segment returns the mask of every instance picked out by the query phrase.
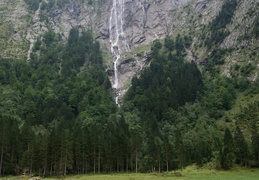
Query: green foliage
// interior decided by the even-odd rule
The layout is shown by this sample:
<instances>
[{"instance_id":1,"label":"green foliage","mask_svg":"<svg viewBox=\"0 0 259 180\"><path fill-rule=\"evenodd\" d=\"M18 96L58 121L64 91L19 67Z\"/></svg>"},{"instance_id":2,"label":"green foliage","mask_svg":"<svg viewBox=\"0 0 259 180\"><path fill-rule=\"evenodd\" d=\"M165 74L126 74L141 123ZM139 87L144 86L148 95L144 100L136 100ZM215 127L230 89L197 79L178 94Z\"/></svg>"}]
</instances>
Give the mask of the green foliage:
<instances>
[{"instance_id":1,"label":"green foliage","mask_svg":"<svg viewBox=\"0 0 259 180\"><path fill-rule=\"evenodd\" d=\"M219 13L216 17L211 23L209 27L210 33L210 35L206 38L205 43L209 50L212 46L221 43L224 39L229 33L225 28L230 23L235 12L238 4L238 1L236 0L225 0L225 1Z\"/></svg>"},{"instance_id":2,"label":"green foliage","mask_svg":"<svg viewBox=\"0 0 259 180\"><path fill-rule=\"evenodd\" d=\"M132 78L132 84L120 109L115 105L111 85L103 66L100 46L90 31L85 31L78 28L72 28L68 41L65 45L60 35L50 30L38 38L34 45L30 62L2 59L0 61L0 175L27 173L31 174L36 173L43 176L63 176L69 174L77 174L103 172L148 172L155 171L159 172L180 169L191 164L202 165L218 163L218 167L227 169L236 163L242 166L258 166L259 159L258 112L258 102L251 103L246 107L241 108L236 117L231 114L236 100L242 95L246 98L255 96L258 92L258 82L253 83L244 78L227 78L211 73L206 72L202 75L194 62L184 62L185 50L191 45L191 37L178 35L174 40L168 36L163 45L158 40L153 43L151 52L148 58L152 61L149 67L142 72L139 78ZM208 59L211 65L220 64L224 56L230 50L214 49ZM233 138L230 131L226 128L225 119L231 126L234 119L238 125ZM243 65L235 67L236 71L243 71Z\"/></svg>"},{"instance_id":3,"label":"green foliage","mask_svg":"<svg viewBox=\"0 0 259 180\"><path fill-rule=\"evenodd\" d=\"M181 36L178 36L177 44L176 46L178 49L174 55L170 51L171 46L166 48L169 50L167 57L163 54L161 52L163 48L159 42L154 42L151 53L151 57L153 60L149 68L146 68L142 73L139 79L133 78L131 87L127 93L125 100L129 102L131 106L137 109L139 116L142 120L141 125L147 130L144 134L143 144L148 144L143 147L143 159L140 166L141 170L146 171L150 169L150 164L153 164L156 168L161 169L163 165L169 170L173 167L176 168L183 168L187 163L184 148L183 140L180 136L181 131L173 128L176 124L181 122L176 120L175 111L188 102L193 102L196 100L198 91L202 88L201 74L194 63L185 63L179 54L183 54L184 50L180 49L179 46L184 46ZM169 43L171 40L167 38L167 43ZM128 108L128 106L124 106L123 108ZM172 137L180 137L176 139ZM165 41L165 46L168 45ZM176 132L179 135L175 135Z\"/></svg>"},{"instance_id":4,"label":"green foliage","mask_svg":"<svg viewBox=\"0 0 259 180\"><path fill-rule=\"evenodd\" d=\"M225 0L225 1L222 7L220 12L219 13L216 17L215 19L211 24L211 29L218 28L218 29L225 28L227 24L229 24L230 23L233 16L238 5L238 1L236 0Z\"/></svg>"},{"instance_id":5,"label":"green foliage","mask_svg":"<svg viewBox=\"0 0 259 180\"><path fill-rule=\"evenodd\" d=\"M167 51L168 50L170 52L175 50L176 51L176 55L179 56L184 56L186 54L185 49L187 49L191 46L192 40L191 36L184 35L183 37L179 34L178 34L175 39L175 40L171 37L167 35L164 40L164 45Z\"/></svg>"},{"instance_id":6,"label":"green foliage","mask_svg":"<svg viewBox=\"0 0 259 180\"><path fill-rule=\"evenodd\" d=\"M251 134L252 148L252 153L254 158L255 164L258 164L259 162L259 137L258 132L259 110L259 102L257 101L253 101L255 102L250 103L245 107L243 107L237 116L237 119L239 124L244 126L248 126L248 130ZM243 144L242 135L243 134L239 135L239 143L242 143L242 146L239 147L243 149L241 149L237 152L242 153L243 153L239 160L240 160L240 163L246 163L245 159L247 154L244 153L246 153L245 148L246 148L244 142Z\"/></svg>"},{"instance_id":7,"label":"green foliage","mask_svg":"<svg viewBox=\"0 0 259 180\"><path fill-rule=\"evenodd\" d=\"M255 36L257 39L259 36L259 17L257 14L257 17L256 17L252 31L252 32ZM258 4L257 7L258 9Z\"/></svg>"},{"instance_id":8,"label":"green foliage","mask_svg":"<svg viewBox=\"0 0 259 180\"><path fill-rule=\"evenodd\" d=\"M248 162L249 155L248 146L245 140L243 133L240 128L241 127L237 126L234 138L235 148L236 163L244 166L247 166Z\"/></svg>"},{"instance_id":9,"label":"green foliage","mask_svg":"<svg viewBox=\"0 0 259 180\"><path fill-rule=\"evenodd\" d=\"M165 48L166 48L170 51L173 51L174 49L175 44L174 46L174 40L170 37L167 35L165 38L164 42Z\"/></svg>"},{"instance_id":10,"label":"green foliage","mask_svg":"<svg viewBox=\"0 0 259 180\"><path fill-rule=\"evenodd\" d=\"M207 49L211 49L213 45L221 43L225 38L226 37L230 34L229 33L227 30L223 29L220 29L216 30L212 30L210 37L205 40L205 45L209 48Z\"/></svg>"},{"instance_id":11,"label":"green foliage","mask_svg":"<svg viewBox=\"0 0 259 180\"><path fill-rule=\"evenodd\" d=\"M25 2L28 6L30 10L35 11L38 9L39 5L41 0L24 0Z\"/></svg>"},{"instance_id":12,"label":"green foliage","mask_svg":"<svg viewBox=\"0 0 259 180\"><path fill-rule=\"evenodd\" d=\"M180 34L178 34L175 41L175 47L177 56L182 56L185 51L184 45L184 41Z\"/></svg>"},{"instance_id":13,"label":"green foliage","mask_svg":"<svg viewBox=\"0 0 259 180\"><path fill-rule=\"evenodd\" d=\"M215 51L214 49L210 55L209 60L210 60L212 61L214 65L220 65L224 64L224 58L223 60L224 55L229 51L226 49L216 49Z\"/></svg>"},{"instance_id":14,"label":"green foliage","mask_svg":"<svg viewBox=\"0 0 259 180\"><path fill-rule=\"evenodd\" d=\"M255 66L250 63L246 65L245 65L241 67L240 66L240 71L243 76L248 76L251 72L252 71L255 69Z\"/></svg>"},{"instance_id":15,"label":"green foliage","mask_svg":"<svg viewBox=\"0 0 259 180\"><path fill-rule=\"evenodd\" d=\"M83 31L80 37L79 35L79 31L77 28L73 28L70 32L68 40L68 43L66 47L66 50L64 54L63 61L62 73L69 76L73 74L73 71L79 72L80 71L80 67L86 64L87 65L98 65L102 64L103 59L102 58L100 50L100 46L98 42L94 40L91 32L90 31L84 32Z\"/></svg>"},{"instance_id":16,"label":"green foliage","mask_svg":"<svg viewBox=\"0 0 259 180\"><path fill-rule=\"evenodd\" d=\"M231 109L232 106L236 97L236 94L233 83L230 78L220 78L213 81L210 80L212 79L208 79L205 83L205 96L203 96L202 100L205 107L208 108L208 112L210 116L211 117L217 119L223 116L223 111Z\"/></svg>"},{"instance_id":17,"label":"green foliage","mask_svg":"<svg viewBox=\"0 0 259 180\"><path fill-rule=\"evenodd\" d=\"M250 81L246 78L242 77L240 78L235 78L234 80L234 84L235 88L239 90L241 92L245 91L247 88L248 90L251 85Z\"/></svg>"},{"instance_id":18,"label":"green foliage","mask_svg":"<svg viewBox=\"0 0 259 180\"><path fill-rule=\"evenodd\" d=\"M144 71L139 79L132 79L132 86L129 91L127 96L127 100L131 100L137 108L144 112L153 110L154 116L158 117L158 119L162 119L163 112L170 108L176 108L179 106L183 105L187 102L191 102L195 100L197 92L202 86L201 75L199 71L194 63L184 63L181 57L177 56L173 56L170 52L167 58L163 55L159 54L158 50L159 46L157 48L156 41L151 52L153 58L154 58L149 68ZM156 105L153 103L158 103Z\"/></svg>"},{"instance_id":19,"label":"green foliage","mask_svg":"<svg viewBox=\"0 0 259 180\"><path fill-rule=\"evenodd\" d=\"M20 160L19 158L21 154L21 148L20 150L21 140L19 134L18 124L17 120L11 117L9 117L5 115L1 115L0 118L0 175L7 174L15 174L15 166Z\"/></svg>"},{"instance_id":20,"label":"green foliage","mask_svg":"<svg viewBox=\"0 0 259 180\"><path fill-rule=\"evenodd\" d=\"M259 164L259 137L257 125L256 120L256 118L254 118L251 124L251 133L252 147L254 158L257 165ZM258 107L259 106L255 107L258 108ZM258 105L258 102L257 103Z\"/></svg>"},{"instance_id":21,"label":"green foliage","mask_svg":"<svg viewBox=\"0 0 259 180\"><path fill-rule=\"evenodd\" d=\"M88 0L88 4L91 5L93 4L93 1L92 0Z\"/></svg>"},{"instance_id":22,"label":"green foliage","mask_svg":"<svg viewBox=\"0 0 259 180\"><path fill-rule=\"evenodd\" d=\"M0 64L1 74L0 87L1 97L0 120L1 130L0 147L5 147L0 154L3 154L1 160L0 174L8 174L21 173L21 170L28 170L28 173L36 172L41 174L50 175L48 174L64 175L68 172L81 172L84 166L84 171L91 170L90 167L85 167L85 163L92 154L99 152L104 152L104 148L99 144L95 151L91 147L91 142L95 142L95 137L89 139L89 141L82 140L77 144L84 150L82 153L74 152L73 147L74 138L72 138L77 132L73 131L77 124L75 122L80 120L78 131L82 133L82 137L90 137L88 133L90 129L83 130L83 122L90 118L94 121L102 121L108 124L108 119L109 115L115 113L116 107L111 95L111 86L106 74L103 69L102 64L102 59L98 43L93 41L92 35L88 32L82 32L82 36L78 36L78 41L82 41L81 45L85 47L85 53L80 55L91 58L84 58L89 62L83 71L72 76L63 75L60 70L67 59L63 59L67 48L73 48L73 52L80 52L80 46L74 47L73 41L69 41L67 46L62 45L61 36L50 30L38 39L33 50L31 62L27 63L22 61L13 61L1 59ZM9 122L16 122L13 134L12 125L6 124L6 120ZM98 128L102 127L102 122L99 123ZM75 156L81 159L74 159ZM94 161L89 159L89 163ZM102 130L98 133L104 133Z\"/></svg>"},{"instance_id":23,"label":"green foliage","mask_svg":"<svg viewBox=\"0 0 259 180\"><path fill-rule=\"evenodd\" d=\"M67 6L65 5L70 3L70 0L49 0L45 2L40 0L41 1L40 14L39 13L40 21L42 22L46 21L48 24L48 19L50 15L55 15L55 12L54 11L58 9L60 10L65 7Z\"/></svg>"},{"instance_id":24,"label":"green foliage","mask_svg":"<svg viewBox=\"0 0 259 180\"><path fill-rule=\"evenodd\" d=\"M180 130L178 128L175 132L175 138L176 136L175 140L176 154L176 158L178 162L179 166L180 170L181 169L185 166L185 155L184 146Z\"/></svg>"},{"instance_id":25,"label":"green foliage","mask_svg":"<svg viewBox=\"0 0 259 180\"><path fill-rule=\"evenodd\" d=\"M191 45L192 44L192 40L191 36L186 36L185 34L184 39L184 44L185 48L189 48Z\"/></svg>"},{"instance_id":26,"label":"green foliage","mask_svg":"<svg viewBox=\"0 0 259 180\"><path fill-rule=\"evenodd\" d=\"M225 59L224 57L229 53L233 51L233 49L232 48L226 49L219 48L217 49L212 50L207 59L206 58L205 71L211 72L209 73L213 76L217 76L215 75L219 74L219 67L216 65L221 65L225 64ZM237 66L236 69L241 68Z\"/></svg>"},{"instance_id":27,"label":"green foliage","mask_svg":"<svg viewBox=\"0 0 259 180\"><path fill-rule=\"evenodd\" d=\"M59 8L63 8L61 7L70 2L69 0L57 0L57 2L56 3Z\"/></svg>"},{"instance_id":28,"label":"green foliage","mask_svg":"<svg viewBox=\"0 0 259 180\"><path fill-rule=\"evenodd\" d=\"M233 166L234 160L234 150L235 150L233 138L231 133L229 129L227 128L225 131L223 142L223 148L220 154L221 158L220 156L221 161L221 165L223 169L229 169Z\"/></svg>"},{"instance_id":29,"label":"green foliage","mask_svg":"<svg viewBox=\"0 0 259 180\"><path fill-rule=\"evenodd\" d=\"M55 3L55 0L49 0L48 3L45 3L41 10L45 10L49 11L50 10L54 7Z\"/></svg>"}]
</instances>

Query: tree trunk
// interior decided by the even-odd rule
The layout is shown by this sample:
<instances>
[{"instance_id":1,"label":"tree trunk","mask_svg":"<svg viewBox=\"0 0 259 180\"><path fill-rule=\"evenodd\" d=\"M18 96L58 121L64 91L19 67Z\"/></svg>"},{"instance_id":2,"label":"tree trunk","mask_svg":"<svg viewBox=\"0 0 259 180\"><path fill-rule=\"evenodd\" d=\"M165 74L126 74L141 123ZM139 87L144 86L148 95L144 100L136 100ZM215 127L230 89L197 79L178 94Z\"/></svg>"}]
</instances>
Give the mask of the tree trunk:
<instances>
[{"instance_id":1,"label":"tree trunk","mask_svg":"<svg viewBox=\"0 0 259 180\"><path fill-rule=\"evenodd\" d=\"M160 165L160 157L159 160L159 174L161 172Z\"/></svg>"},{"instance_id":2,"label":"tree trunk","mask_svg":"<svg viewBox=\"0 0 259 180\"><path fill-rule=\"evenodd\" d=\"M169 167L168 158L167 159L167 163L166 161L167 167L167 173L169 171Z\"/></svg>"},{"instance_id":3,"label":"tree trunk","mask_svg":"<svg viewBox=\"0 0 259 180\"><path fill-rule=\"evenodd\" d=\"M53 164L51 160L50 172L50 176L52 176L52 166Z\"/></svg>"},{"instance_id":4,"label":"tree trunk","mask_svg":"<svg viewBox=\"0 0 259 180\"><path fill-rule=\"evenodd\" d=\"M119 172L119 160L117 158L117 172Z\"/></svg>"},{"instance_id":5,"label":"tree trunk","mask_svg":"<svg viewBox=\"0 0 259 180\"><path fill-rule=\"evenodd\" d=\"M100 162L101 164L100 160L101 156L100 149L99 147L98 160L98 173L100 173Z\"/></svg>"},{"instance_id":6,"label":"tree trunk","mask_svg":"<svg viewBox=\"0 0 259 180\"><path fill-rule=\"evenodd\" d=\"M110 158L109 156L110 162L110 172L112 172L112 157L111 159L112 155L112 150L111 139L112 135L111 134L111 130L110 133L110 141L109 145L110 143L109 147L110 151L109 149L110 154Z\"/></svg>"},{"instance_id":7,"label":"tree trunk","mask_svg":"<svg viewBox=\"0 0 259 180\"><path fill-rule=\"evenodd\" d=\"M2 174L2 169L3 161L4 151L3 147L4 149L3 140L2 143L1 154L0 167L0 177Z\"/></svg>"},{"instance_id":8,"label":"tree trunk","mask_svg":"<svg viewBox=\"0 0 259 180\"><path fill-rule=\"evenodd\" d=\"M94 145L94 172L95 174L96 161L96 149Z\"/></svg>"},{"instance_id":9,"label":"tree trunk","mask_svg":"<svg viewBox=\"0 0 259 180\"><path fill-rule=\"evenodd\" d=\"M14 146L12 146L12 151L11 158L11 162L13 165L14 157Z\"/></svg>"},{"instance_id":10,"label":"tree trunk","mask_svg":"<svg viewBox=\"0 0 259 180\"><path fill-rule=\"evenodd\" d=\"M47 153L45 148L45 153L44 162L43 175L46 176L47 166Z\"/></svg>"},{"instance_id":11,"label":"tree trunk","mask_svg":"<svg viewBox=\"0 0 259 180\"><path fill-rule=\"evenodd\" d=\"M135 155L136 153L135 158L135 162L136 160L135 164L136 162L135 167L136 173L138 173L138 164L137 151L137 147L136 150Z\"/></svg>"},{"instance_id":12,"label":"tree trunk","mask_svg":"<svg viewBox=\"0 0 259 180\"><path fill-rule=\"evenodd\" d=\"M124 172L124 159L122 159L121 162L121 172Z\"/></svg>"},{"instance_id":13,"label":"tree trunk","mask_svg":"<svg viewBox=\"0 0 259 180\"><path fill-rule=\"evenodd\" d=\"M110 157L110 172L112 172L112 161Z\"/></svg>"},{"instance_id":14,"label":"tree trunk","mask_svg":"<svg viewBox=\"0 0 259 180\"><path fill-rule=\"evenodd\" d=\"M3 126L2 131L3 129L2 136L2 143L1 152L0 167L0 176L1 176L3 172L2 173L3 165L4 151L4 146L5 132L5 127L3 123Z\"/></svg>"},{"instance_id":15,"label":"tree trunk","mask_svg":"<svg viewBox=\"0 0 259 180\"><path fill-rule=\"evenodd\" d=\"M85 173L87 173L87 159L86 157L85 166Z\"/></svg>"},{"instance_id":16,"label":"tree trunk","mask_svg":"<svg viewBox=\"0 0 259 180\"><path fill-rule=\"evenodd\" d=\"M44 164L43 175L46 176L46 166L48 165Z\"/></svg>"},{"instance_id":17,"label":"tree trunk","mask_svg":"<svg viewBox=\"0 0 259 180\"><path fill-rule=\"evenodd\" d=\"M67 164L65 161L64 168L64 176L66 176L66 172Z\"/></svg>"},{"instance_id":18,"label":"tree trunk","mask_svg":"<svg viewBox=\"0 0 259 180\"><path fill-rule=\"evenodd\" d=\"M30 154L30 175L32 175L32 154Z\"/></svg>"},{"instance_id":19,"label":"tree trunk","mask_svg":"<svg viewBox=\"0 0 259 180\"><path fill-rule=\"evenodd\" d=\"M62 175L62 168L63 161L62 157L63 159L62 150L61 152L61 159L59 169L59 175Z\"/></svg>"},{"instance_id":20,"label":"tree trunk","mask_svg":"<svg viewBox=\"0 0 259 180\"><path fill-rule=\"evenodd\" d=\"M127 157L126 164L126 170L128 174L129 167L128 163L129 163L128 159Z\"/></svg>"}]
</instances>

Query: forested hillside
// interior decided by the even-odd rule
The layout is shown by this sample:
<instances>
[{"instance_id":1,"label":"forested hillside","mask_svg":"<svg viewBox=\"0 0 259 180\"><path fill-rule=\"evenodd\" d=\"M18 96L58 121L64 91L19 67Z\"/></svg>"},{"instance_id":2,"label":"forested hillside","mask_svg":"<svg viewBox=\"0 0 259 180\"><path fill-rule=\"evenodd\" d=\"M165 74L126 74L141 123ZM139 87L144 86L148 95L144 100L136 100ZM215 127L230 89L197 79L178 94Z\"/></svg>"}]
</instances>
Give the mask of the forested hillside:
<instances>
[{"instance_id":1,"label":"forested hillside","mask_svg":"<svg viewBox=\"0 0 259 180\"><path fill-rule=\"evenodd\" d=\"M104 0L48 0L2 0L0 11L0 176L15 175L63 176L73 174L128 172L163 172L182 169L190 165L220 170L228 170L236 166L242 166L250 168L259 168L259 54L258 50L259 34L258 0L181 0L108 1Z\"/></svg>"},{"instance_id":2,"label":"forested hillside","mask_svg":"<svg viewBox=\"0 0 259 180\"><path fill-rule=\"evenodd\" d=\"M80 32L78 28L73 28L65 45L59 35L50 30L38 38L33 49L30 62L16 60L0 59L0 89L1 93L0 98L0 175L18 174L61 175L84 173L117 172L134 172L167 171L181 168L194 163L199 166L206 165L220 169L230 169L235 163L243 166L258 167L259 159L258 111L259 107L259 101L249 101L259 95L258 81L253 83L242 77L230 78L219 76L209 64L204 65L202 74L195 63L185 61L186 50L190 45L190 38L179 35L175 38L169 36L163 41L154 41L148 58L151 62L150 67L144 70L139 77L134 79L121 107L117 106L114 101L111 85L103 66L99 44L93 37L90 31L84 31ZM247 100L247 104L240 108L235 107L241 96ZM241 111L234 112L236 108Z\"/></svg>"},{"instance_id":3,"label":"forested hillside","mask_svg":"<svg viewBox=\"0 0 259 180\"><path fill-rule=\"evenodd\" d=\"M15 61L11 61L7 59L1 59L0 63L1 71L1 118L0 124L1 139L0 143L1 153L0 173L1 175L26 173L36 173L50 175L66 174L66 172L84 172L93 170L93 164L97 164L97 159L100 158L100 147L101 139L100 135L108 121L110 116L116 112L116 106L113 100L111 86L106 74L102 66L102 58L100 54L99 44L93 38L91 32L82 32L80 36L77 28L71 30L67 45L63 45L59 35L51 31L44 34L36 43L34 47L31 61L28 63L19 60ZM80 72L80 67L85 64L86 69ZM108 138L103 135L102 138Z\"/></svg>"}]
</instances>

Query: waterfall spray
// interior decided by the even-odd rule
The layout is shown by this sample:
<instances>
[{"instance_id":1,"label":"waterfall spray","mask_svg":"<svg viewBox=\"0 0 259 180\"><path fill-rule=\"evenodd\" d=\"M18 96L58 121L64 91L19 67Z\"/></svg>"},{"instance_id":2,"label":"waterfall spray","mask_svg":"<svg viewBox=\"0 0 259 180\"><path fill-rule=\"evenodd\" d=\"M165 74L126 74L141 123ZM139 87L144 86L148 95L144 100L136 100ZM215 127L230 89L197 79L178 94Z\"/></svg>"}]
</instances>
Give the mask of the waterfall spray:
<instances>
[{"instance_id":1,"label":"waterfall spray","mask_svg":"<svg viewBox=\"0 0 259 180\"><path fill-rule=\"evenodd\" d=\"M116 93L116 104L119 104L118 100L120 95L119 88L119 82L118 69L119 61L121 57L121 53L125 50L129 50L129 47L125 40L126 39L123 31L123 27L124 21L123 22L124 4L124 0L113 0L113 2L110 15L109 27L110 39L111 48L111 52L113 55L114 71L114 75L113 88L115 89ZM122 48L124 44L125 48Z\"/></svg>"}]
</instances>

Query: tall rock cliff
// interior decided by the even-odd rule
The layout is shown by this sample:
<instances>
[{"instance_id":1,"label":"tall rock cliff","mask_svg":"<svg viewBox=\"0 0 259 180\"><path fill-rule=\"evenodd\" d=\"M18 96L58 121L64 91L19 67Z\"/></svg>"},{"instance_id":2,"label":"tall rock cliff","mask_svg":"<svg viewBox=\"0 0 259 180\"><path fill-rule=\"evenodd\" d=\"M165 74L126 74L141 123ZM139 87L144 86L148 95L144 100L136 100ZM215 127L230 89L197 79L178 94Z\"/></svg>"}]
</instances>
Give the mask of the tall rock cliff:
<instances>
[{"instance_id":1,"label":"tall rock cliff","mask_svg":"<svg viewBox=\"0 0 259 180\"><path fill-rule=\"evenodd\" d=\"M147 57L150 47L150 43L155 39L162 39L168 35L176 36L178 34L187 35L192 39L192 44L188 49L187 60L192 60L200 64L206 63L208 57L215 48L232 48L233 50L224 56L225 64L219 67L220 71L227 76L231 76L234 72L232 72L233 64L245 65L246 62L250 62L255 68L254 72L248 75L251 80L256 80L258 75L257 70L259 65L258 54L258 36L254 34L258 31L259 0L236 0L237 4L230 22L228 22L222 31L227 32L220 43L208 49L204 43L209 36L213 36L214 31L209 27L221 11L226 1L210 0L94 0L35 0L34 2L29 0L1 0L0 5L0 45L1 49L0 56L6 58L30 59L30 52L36 39L43 33L50 29L62 35L65 42L71 28L77 26L86 29L92 29L97 39L101 42L107 69L112 83L115 84L115 69L117 69L117 82L116 89L123 92L129 87L131 78L139 74L142 69L149 65ZM118 24L121 26L123 33L118 35L119 44L115 46L114 42L111 38L112 34L117 30L114 16L120 16L122 22ZM120 56L114 67L115 60L112 51L117 48L121 49ZM113 11L115 7L120 9L120 14Z\"/></svg>"}]
</instances>

